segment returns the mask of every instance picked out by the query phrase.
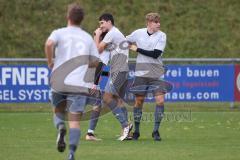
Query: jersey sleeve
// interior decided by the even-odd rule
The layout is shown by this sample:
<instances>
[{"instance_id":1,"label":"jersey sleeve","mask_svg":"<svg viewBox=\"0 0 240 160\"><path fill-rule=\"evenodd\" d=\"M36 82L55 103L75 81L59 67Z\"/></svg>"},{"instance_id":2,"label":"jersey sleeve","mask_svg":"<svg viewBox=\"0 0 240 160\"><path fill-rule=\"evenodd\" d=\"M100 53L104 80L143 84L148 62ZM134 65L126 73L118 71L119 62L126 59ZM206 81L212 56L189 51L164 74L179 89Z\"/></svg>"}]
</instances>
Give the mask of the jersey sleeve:
<instances>
[{"instance_id":1,"label":"jersey sleeve","mask_svg":"<svg viewBox=\"0 0 240 160\"><path fill-rule=\"evenodd\" d=\"M57 30L54 30L50 35L48 38L48 40L52 40L55 44L57 44L59 39L58 36L59 38Z\"/></svg>"},{"instance_id":2,"label":"jersey sleeve","mask_svg":"<svg viewBox=\"0 0 240 160\"><path fill-rule=\"evenodd\" d=\"M127 41L131 43L135 43L136 41L136 34L137 34L135 30L134 33L133 31L130 35L126 36Z\"/></svg>"},{"instance_id":3,"label":"jersey sleeve","mask_svg":"<svg viewBox=\"0 0 240 160\"><path fill-rule=\"evenodd\" d=\"M90 48L90 55L94 56L98 58L99 58L99 53L96 45L92 39L92 42Z\"/></svg>"},{"instance_id":4,"label":"jersey sleeve","mask_svg":"<svg viewBox=\"0 0 240 160\"><path fill-rule=\"evenodd\" d=\"M97 49L96 45L92 39L92 42L90 46L90 50L88 51L90 51L89 56L90 54L89 59L89 64L90 68L92 67L96 68L94 67L98 67L96 65L98 64L100 60L99 55L98 49Z\"/></svg>"},{"instance_id":5,"label":"jersey sleeve","mask_svg":"<svg viewBox=\"0 0 240 160\"><path fill-rule=\"evenodd\" d=\"M153 49L161 50L163 52L165 48L166 44L166 34L165 33L160 35L157 43L155 48Z\"/></svg>"},{"instance_id":6,"label":"jersey sleeve","mask_svg":"<svg viewBox=\"0 0 240 160\"><path fill-rule=\"evenodd\" d=\"M113 40L113 32L111 31L109 31L105 36L103 40L102 41L107 44L111 43Z\"/></svg>"}]
</instances>

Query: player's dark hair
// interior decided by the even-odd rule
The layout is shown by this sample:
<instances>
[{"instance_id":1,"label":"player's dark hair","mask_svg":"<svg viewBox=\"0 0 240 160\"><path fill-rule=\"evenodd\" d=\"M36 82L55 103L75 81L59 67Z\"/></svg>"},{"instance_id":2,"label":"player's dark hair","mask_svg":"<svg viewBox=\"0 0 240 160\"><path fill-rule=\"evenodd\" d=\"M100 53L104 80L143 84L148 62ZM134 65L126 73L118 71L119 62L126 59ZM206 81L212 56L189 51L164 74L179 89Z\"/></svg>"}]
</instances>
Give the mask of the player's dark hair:
<instances>
[{"instance_id":1,"label":"player's dark hair","mask_svg":"<svg viewBox=\"0 0 240 160\"><path fill-rule=\"evenodd\" d=\"M75 3L72 3L74 4L70 4L68 7L68 10L67 15L68 19L75 25L80 25L84 17L84 12L82 8L79 4Z\"/></svg>"},{"instance_id":2,"label":"player's dark hair","mask_svg":"<svg viewBox=\"0 0 240 160\"><path fill-rule=\"evenodd\" d=\"M100 41L102 41L103 40L105 36L108 32L103 32L100 36Z\"/></svg>"},{"instance_id":3,"label":"player's dark hair","mask_svg":"<svg viewBox=\"0 0 240 160\"><path fill-rule=\"evenodd\" d=\"M102 14L99 18L99 21L103 20L106 21L111 21L112 25L114 25L114 19L112 14L108 13L106 13Z\"/></svg>"}]
</instances>

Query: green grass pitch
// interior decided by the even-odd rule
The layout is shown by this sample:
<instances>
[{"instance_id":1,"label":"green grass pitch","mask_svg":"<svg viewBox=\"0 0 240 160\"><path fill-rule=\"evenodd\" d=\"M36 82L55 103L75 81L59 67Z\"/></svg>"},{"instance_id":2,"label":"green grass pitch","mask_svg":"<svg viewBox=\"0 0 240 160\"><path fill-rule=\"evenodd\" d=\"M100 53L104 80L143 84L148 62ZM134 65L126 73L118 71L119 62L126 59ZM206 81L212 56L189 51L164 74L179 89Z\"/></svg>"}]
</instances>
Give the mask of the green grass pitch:
<instances>
[{"instance_id":1,"label":"green grass pitch","mask_svg":"<svg viewBox=\"0 0 240 160\"><path fill-rule=\"evenodd\" d=\"M76 159L91 160L180 160L240 160L240 112L224 111L175 111L167 110L164 120L161 126L161 136L163 140L160 142L154 142L151 137L153 123L149 112L145 112L145 117L141 124L141 138L137 141L127 141L121 142L116 140L120 132L120 126L110 113L101 117L98 124L96 132L99 138L103 138L103 141L97 142L89 142L84 140L88 124L88 121L84 121L81 126L82 130L82 135L79 147L76 154ZM6 160L65 160L67 156L67 152L62 153L58 153L55 146L56 132L52 122L52 115L50 110L41 112L37 111L26 112L24 111L17 112L0 110L0 158Z\"/></svg>"}]
</instances>

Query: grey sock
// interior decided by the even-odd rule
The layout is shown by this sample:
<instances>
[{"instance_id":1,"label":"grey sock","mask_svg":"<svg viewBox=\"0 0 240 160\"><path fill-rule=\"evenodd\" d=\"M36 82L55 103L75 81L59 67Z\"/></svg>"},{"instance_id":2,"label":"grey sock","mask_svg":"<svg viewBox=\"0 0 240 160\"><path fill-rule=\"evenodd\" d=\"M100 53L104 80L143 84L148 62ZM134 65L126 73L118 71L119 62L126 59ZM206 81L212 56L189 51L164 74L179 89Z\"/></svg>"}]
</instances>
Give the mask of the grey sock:
<instances>
[{"instance_id":1,"label":"grey sock","mask_svg":"<svg viewBox=\"0 0 240 160\"><path fill-rule=\"evenodd\" d=\"M100 111L98 111L92 110L91 115L90 123L89 124L89 129L91 130L95 130L95 129L97 125L98 119L100 115Z\"/></svg>"},{"instance_id":2,"label":"grey sock","mask_svg":"<svg viewBox=\"0 0 240 160\"><path fill-rule=\"evenodd\" d=\"M164 105L158 106L157 104L156 106L154 115L155 117L154 127L153 131L158 131L158 130L160 126L160 124L162 120L164 113Z\"/></svg>"},{"instance_id":3,"label":"grey sock","mask_svg":"<svg viewBox=\"0 0 240 160\"><path fill-rule=\"evenodd\" d=\"M138 107L134 107L133 111L134 121L135 128L135 132L139 132L138 133L140 132L139 127L140 129L140 123L142 116L142 108Z\"/></svg>"},{"instance_id":4,"label":"grey sock","mask_svg":"<svg viewBox=\"0 0 240 160\"><path fill-rule=\"evenodd\" d=\"M69 131L69 152L73 154L74 154L74 151L75 153L77 147L79 143L81 132L79 128L70 128Z\"/></svg>"},{"instance_id":5,"label":"grey sock","mask_svg":"<svg viewBox=\"0 0 240 160\"><path fill-rule=\"evenodd\" d=\"M122 110L125 116L125 117L127 120L128 122L128 111L126 107L124 106L120 107Z\"/></svg>"},{"instance_id":6,"label":"grey sock","mask_svg":"<svg viewBox=\"0 0 240 160\"><path fill-rule=\"evenodd\" d=\"M59 126L65 126L65 114L63 113L55 113L53 118L54 124L57 129L59 129Z\"/></svg>"},{"instance_id":7,"label":"grey sock","mask_svg":"<svg viewBox=\"0 0 240 160\"><path fill-rule=\"evenodd\" d=\"M117 106L117 104L116 100L112 100L108 105L112 112L115 116L116 118L120 123L122 127L123 128L124 128L128 126L128 122L121 108Z\"/></svg>"}]
</instances>

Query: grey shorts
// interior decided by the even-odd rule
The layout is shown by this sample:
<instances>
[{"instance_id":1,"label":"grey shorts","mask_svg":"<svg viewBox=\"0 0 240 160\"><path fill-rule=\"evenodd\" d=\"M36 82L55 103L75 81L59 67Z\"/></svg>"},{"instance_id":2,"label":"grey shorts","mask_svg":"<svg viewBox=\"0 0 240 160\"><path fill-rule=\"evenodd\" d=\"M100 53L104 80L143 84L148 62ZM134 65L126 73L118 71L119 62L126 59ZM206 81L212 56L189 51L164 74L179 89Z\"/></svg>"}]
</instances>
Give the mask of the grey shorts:
<instances>
[{"instance_id":1,"label":"grey shorts","mask_svg":"<svg viewBox=\"0 0 240 160\"><path fill-rule=\"evenodd\" d=\"M130 90L130 92L134 93L135 95L146 96L148 92L149 93L153 93L155 95L160 94L164 94L172 90L172 85L170 83L158 78L139 77L138 77L135 77L133 84L133 85Z\"/></svg>"},{"instance_id":2,"label":"grey shorts","mask_svg":"<svg viewBox=\"0 0 240 160\"><path fill-rule=\"evenodd\" d=\"M82 95L68 95L56 92L52 92L52 97L51 102L54 107L60 107L61 105L65 105L66 109L66 111L73 112L84 112L86 104L87 105L97 106L95 105L101 106L101 100L98 100L94 98L89 97Z\"/></svg>"},{"instance_id":3,"label":"grey shorts","mask_svg":"<svg viewBox=\"0 0 240 160\"><path fill-rule=\"evenodd\" d=\"M68 106L67 111L69 111L71 113L80 112L84 112L85 108L85 107L87 104L88 98L86 96L78 95L70 95L72 96L67 96L67 108Z\"/></svg>"},{"instance_id":4,"label":"grey shorts","mask_svg":"<svg viewBox=\"0 0 240 160\"><path fill-rule=\"evenodd\" d=\"M60 107L62 105L66 105L67 96L64 94L58 92L52 91L51 94L51 103L53 107Z\"/></svg>"},{"instance_id":5,"label":"grey shorts","mask_svg":"<svg viewBox=\"0 0 240 160\"><path fill-rule=\"evenodd\" d=\"M117 73L114 73L109 76L108 81L105 87L105 90L103 90L107 93L111 93L112 94L120 97L124 97L126 90L126 89L128 82L128 72L121 72Z\"/></svg>"}]
</instances>

